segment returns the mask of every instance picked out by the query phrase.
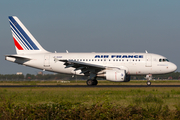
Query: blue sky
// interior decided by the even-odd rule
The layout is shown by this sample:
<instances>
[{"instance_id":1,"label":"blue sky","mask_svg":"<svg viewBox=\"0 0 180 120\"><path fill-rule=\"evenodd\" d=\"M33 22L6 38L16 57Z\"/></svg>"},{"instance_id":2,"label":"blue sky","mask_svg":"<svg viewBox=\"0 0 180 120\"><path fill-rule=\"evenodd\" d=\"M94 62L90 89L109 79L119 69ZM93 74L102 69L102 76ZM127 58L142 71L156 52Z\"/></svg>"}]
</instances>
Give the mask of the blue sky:
<instances>
[{"instance_id":1,"label":"blue sky","mask_svg":"<svg viewBox=\"0 0 180 120\"><path fill-rule=\"evenodd\" d=\"M15 54L15 49L7 17L12 15L17 16L32 34L45 49L52 52L56 51L59 52L64 52L67 50L70 52L145 52L145 50L151 53L156 53L165 56L179 67L180 65L180 57L179 53L180 49L179 45L180 43L180 17L179 13L180 9L180 1L176 0L171 1L167 0L152 0L148 1L142 0L116 0L112 1L108 0L93 0L89 1L85 0L63 0L59 1L53 0L49 1L45 0L41 0L37 1L33 0L29 1L18 0L14 1L6 0L0 0L0 38L1 42L0 47L0 74L14 74L19 72L35 74L41 70L26 67L6 61L4 55L9 54Z\"/></svg>"}]
</instances>

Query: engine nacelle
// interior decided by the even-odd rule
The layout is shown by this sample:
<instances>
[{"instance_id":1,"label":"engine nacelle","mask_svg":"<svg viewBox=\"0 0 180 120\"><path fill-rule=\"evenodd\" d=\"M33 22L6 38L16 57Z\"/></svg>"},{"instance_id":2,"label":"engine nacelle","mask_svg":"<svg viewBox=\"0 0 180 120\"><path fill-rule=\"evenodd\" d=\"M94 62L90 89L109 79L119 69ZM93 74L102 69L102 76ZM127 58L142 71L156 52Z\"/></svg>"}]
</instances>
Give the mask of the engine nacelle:
<instances>
[{"instance_id":1,"label":"engine nacelle","mask_svg":"<svg viewBox=\"0 0 180 120\"><path fill-rule=\"evenodd\" d=\"M126 76L126 71L124 70L106 70L106 80L117 82L129 82L130 80L130 76Z\"/></svg>"}]
</instances>

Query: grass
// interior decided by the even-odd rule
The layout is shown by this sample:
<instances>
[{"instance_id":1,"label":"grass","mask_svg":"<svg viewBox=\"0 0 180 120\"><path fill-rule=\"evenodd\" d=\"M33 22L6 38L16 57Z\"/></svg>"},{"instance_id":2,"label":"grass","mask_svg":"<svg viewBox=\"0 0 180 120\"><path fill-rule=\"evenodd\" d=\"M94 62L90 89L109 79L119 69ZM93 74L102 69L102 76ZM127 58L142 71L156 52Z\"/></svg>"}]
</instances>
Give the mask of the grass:
<instances>
[{"instance_id":1,"label":"grass","mask_svg":"<svg viewBox=\"0 0 180 120\"><path fill-rule=\"evenodd\" d=\"M77 102L88 105L91 105L98 102L99 101L103 101L107 100L112 103L112 104L126 107L129 105L139 105L143 107L148 103L156 103L166 105L168 105L170 109L175 109L175 104L176 106L179 102L180 96L180 88L165 88L167 89L161 88L42 88L38 88L34 87L36 88L0 88L0 96L1 98L0 103L4 100L13 100L12 102L15 104L22 104L26 103L31 104L52 103L64 102L67 101L73 103L77 103Z\"/></svg>"},{"instance_id":2,"label":"grass","mask_svg":"<svg viewBox=\"0 0 180 120\"><path fill-rule=\"evenodd\" d=\"M96 119L94 118L103 119L138 119L146 119L144 118L153 119L180 119L180 102L179 104L180 96L180 88L176 87L177 88L154 88L150 87L140 88L101 88L93 87L73 88L69 87L65 88L53 87L55 88L33 87L29 87L27 88L0 88L0 118L6 119L41 119L41 115L43 116L42 119L54 119L58 116L64 117L64 119L73 119L73 117L78 119L89 118ZM41 82L33 82L26 83L27 84L38 84ZM100 84L108 84L112 82L106 82L100 81ZM16 82L11 82L14 84L26 84L24 83ZM141 81L136 81L136 84L143 82ZM57 84L53 80L50 84L54 83ZM48 84L49 82L45 81L44 83ZM27 117L29 113L30 118ZM175 83L179 81L173 81ZM80 116L76 116L77 113ZM15 117L20 116L17 118Z\"/></svg>"}]
</instances>

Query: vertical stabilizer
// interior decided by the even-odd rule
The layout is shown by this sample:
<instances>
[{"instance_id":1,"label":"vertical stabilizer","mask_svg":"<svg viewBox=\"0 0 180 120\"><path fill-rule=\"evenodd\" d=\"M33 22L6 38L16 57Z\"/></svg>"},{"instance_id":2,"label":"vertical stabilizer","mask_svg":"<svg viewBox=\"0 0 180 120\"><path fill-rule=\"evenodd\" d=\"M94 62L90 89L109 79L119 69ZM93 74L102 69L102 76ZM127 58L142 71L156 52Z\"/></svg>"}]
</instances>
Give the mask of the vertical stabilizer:
<instances>
[{"instance_id":1,"label":"vertical stabilizer","mask_svg":"<svg viewBox=\"0 0 180 120\"><path fill-rule=\"evenodd\" d=\"M16 16L9 16L10 27L11 29L14 42L17 54L26 54L43 53L47 53L47 52L37 41L28 30Z\"/></svg>"}]
</instances>

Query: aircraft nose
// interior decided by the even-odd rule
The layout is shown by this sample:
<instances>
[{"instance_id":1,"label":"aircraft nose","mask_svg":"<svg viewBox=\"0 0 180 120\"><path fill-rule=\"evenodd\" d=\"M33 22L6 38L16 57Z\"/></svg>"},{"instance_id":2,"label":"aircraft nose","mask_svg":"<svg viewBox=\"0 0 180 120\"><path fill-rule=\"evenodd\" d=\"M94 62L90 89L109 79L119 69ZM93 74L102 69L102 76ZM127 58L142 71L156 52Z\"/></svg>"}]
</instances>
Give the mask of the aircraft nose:
<instances>
[{"instance_id":1,"label":"aircraft nose","mask_svg":"<svg viewBox=\"0 0 180 120\"><path fill-rule=\"evenodd\" d=\"M177 70L177 66L173 63L172 62L171 67L172 72L176 70Z\"/></svg>"}]
</instances>

